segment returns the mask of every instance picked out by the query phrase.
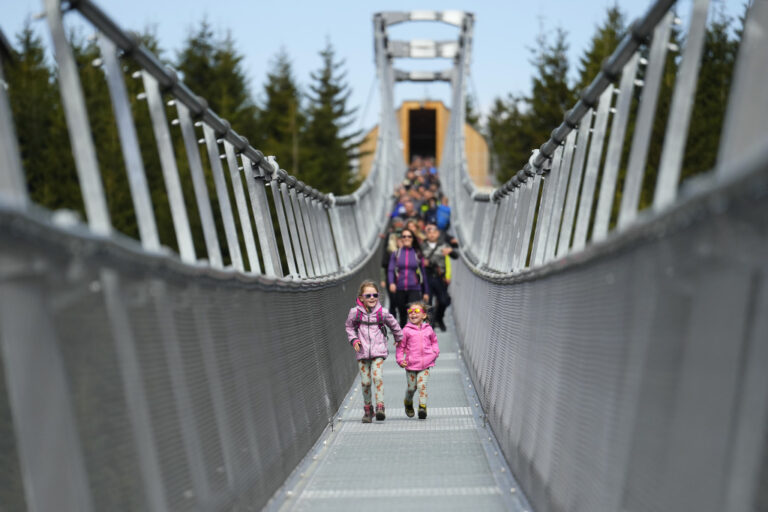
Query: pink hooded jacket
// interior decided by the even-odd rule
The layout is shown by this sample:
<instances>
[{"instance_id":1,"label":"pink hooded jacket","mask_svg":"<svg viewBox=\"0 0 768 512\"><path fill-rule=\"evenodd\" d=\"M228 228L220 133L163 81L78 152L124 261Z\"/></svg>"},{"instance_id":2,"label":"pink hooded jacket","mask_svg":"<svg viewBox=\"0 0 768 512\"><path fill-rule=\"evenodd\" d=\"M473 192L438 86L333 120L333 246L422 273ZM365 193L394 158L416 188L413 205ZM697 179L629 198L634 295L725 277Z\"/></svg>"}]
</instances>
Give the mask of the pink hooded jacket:
<instances>
[{"instance_id":1,"label":"pink hooded jacket","mask_svg":"<svg viewBox=\"0 0 768 512\"><path fill-rule=\"evenodd\" d=\"M430 325L422 323L419 327L409 321L403 329L403 341L397 345L396 352L396 362L401 365L404 360L407 362L406 370L419 371L435 366L435 362L439 355L439 347L436 335Z\"/></svg>"},{"instance_id":2,"label":"pink hooded jacket","mask_svg":"<svg viewBox=\"0 0 768 512\"><path fill-rule=\"evenodd\" d=\"M362 302L357 298L355 307L350 309L345 325L346 331L350 344L354 346L354 342L359 340L361 344L361 351L356 353L357 360L381 357L386 358L388 354L387 341L377 322L377 311L381 309L381 317L385 325L392 331L396 343L403 339L403 333L397 321L390 312L377 303L369 314ZM356 318L360 319L360 325L356 326Z\"/></svg>"}]
</instances>

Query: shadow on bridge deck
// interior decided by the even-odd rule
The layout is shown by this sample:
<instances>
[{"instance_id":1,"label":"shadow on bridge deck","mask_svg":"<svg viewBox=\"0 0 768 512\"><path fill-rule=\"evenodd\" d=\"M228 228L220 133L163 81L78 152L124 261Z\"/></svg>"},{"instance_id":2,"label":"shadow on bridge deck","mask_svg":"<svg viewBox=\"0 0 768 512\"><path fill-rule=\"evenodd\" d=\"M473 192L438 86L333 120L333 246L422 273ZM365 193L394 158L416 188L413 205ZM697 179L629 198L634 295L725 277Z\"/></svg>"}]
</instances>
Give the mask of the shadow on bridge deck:
<instances>
[{"instance_id":1,"label":"shadow on bridge deck","mask_svg":"<svg viewBox=\"0 0 768 512\"><path fill-rule=\"evenodd\" d=\"M530 509L513 478L489 426L484 423L482 411L460 354L452 318L447 316L448 332L438 334L441 354L429 380L428 419L407 418L402 404L405 387L405 372L396 364L392 346L384 368L384 385L387 419L369 424L361 423L363 408L359 375L338 412L333 430L328 429L268 505L267 510L291 511L360 510L363 501L365 510L501 510L525 511Z\"/></svg>"}]
</instances>

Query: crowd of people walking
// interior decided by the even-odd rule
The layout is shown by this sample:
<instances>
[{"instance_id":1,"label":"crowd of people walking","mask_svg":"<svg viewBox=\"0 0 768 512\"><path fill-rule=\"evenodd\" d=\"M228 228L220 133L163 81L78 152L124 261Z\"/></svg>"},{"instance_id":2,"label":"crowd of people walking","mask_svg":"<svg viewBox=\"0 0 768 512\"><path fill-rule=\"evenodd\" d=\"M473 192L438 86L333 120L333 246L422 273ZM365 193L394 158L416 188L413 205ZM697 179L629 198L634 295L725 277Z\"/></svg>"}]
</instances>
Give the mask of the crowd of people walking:
<instances>
[{"instance_id":1,"label":"crowd of people walking","mask_svg":"<svg viewBox=\"0 0 768 512\"><path fill-rule=\"evenodd\" d=\"M381 286L388 291L390 309L396 316L401 327L408 322L407 305L420 299L432 308L429 324L438 329L445 331L444 317L445 311L451 302L448 290L451 278L451 260L458 258L458 247L455 238L449 233L451 211L448 198L441 191L439 174L431 158L414 157L408 169L405 178L394 190L397 202L390 215L390 221L382 264Z\"/></svg>"},{"instance_id":2,"label":"crowd of people walking","mask_svg":"<svg viewBox=\"0 0 768 512\"><path fill-rule=\"evenodd\" d=\"M422 159L416 156L408 169L405 178L395 189L396 205L391 213L382 263L381 286L369 279L360 285L355 305L349 310L345 324L348 340L355 352L361 376L361 388L364 404L363 423L372 423L374 416L379 422L386 419L382 366L388 354L387 329L392 331L396 348L396 361L406 371L405 414L410 418L416 415L415 402L418 402L418 419L427 418L427 382L440 352L434 328L445 331L444 314L451 301L448 289L451 278L451 260L458 257L457 241L448 233L450 226L450 205L440 188L439 174L431 158ZM380 303L381 290L386 290L389 296L389 309Z\"/></svg>"}]
</instances>

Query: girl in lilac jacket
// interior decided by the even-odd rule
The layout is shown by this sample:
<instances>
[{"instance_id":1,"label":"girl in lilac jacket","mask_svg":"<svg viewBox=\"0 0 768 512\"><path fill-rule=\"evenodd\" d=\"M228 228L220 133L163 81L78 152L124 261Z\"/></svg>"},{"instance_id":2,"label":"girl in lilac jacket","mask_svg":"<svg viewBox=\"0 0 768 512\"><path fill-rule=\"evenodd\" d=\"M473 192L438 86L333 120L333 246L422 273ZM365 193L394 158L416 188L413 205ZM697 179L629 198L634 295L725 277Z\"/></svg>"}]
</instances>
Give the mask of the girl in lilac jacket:
<instances>
[{"instance_id":1,"label":"girl in lilac jacket","mask_svg":"<svg viewBox=\"0 0 768 512\"><path fill-rule=\"evenodd\" d=\"M355 350L361 375L361 386L364 402L364 415L362 419L362 423L372 423L373 409L371 397L371 382L375 387L376 411L376 419L382 422L385 418L385 414L382 372L383 361L388 355L386 332L386 325L392 330L396 343L400 342L403 336L402 330L394 317L384 308L378 302L379 290L375 282L371 281L364 281L361 285L356 302L356 306L350 309L345 325L347 335L350 343Z\"/></svg>"},{"instance_id":2,"label":"girl in lilac jacket","mask_svg":"<svg viewBox=\"0 0 768 512\"><path fill-rule=\"evenodd\" d=\"M417 388L419 392L419 408L418 415L419 419L427 419L427 393L426 389L430 368L434 366L439 354L439 347L437 339L432 327L424 322L427 316L425 303L421 302L410 303L407 312L409 321L403 329L403 340L396 347L396 359L399 365L406 369L407 385L404 402L406 416L414 417L413 398Z\"/></svg>"}]
</instances>

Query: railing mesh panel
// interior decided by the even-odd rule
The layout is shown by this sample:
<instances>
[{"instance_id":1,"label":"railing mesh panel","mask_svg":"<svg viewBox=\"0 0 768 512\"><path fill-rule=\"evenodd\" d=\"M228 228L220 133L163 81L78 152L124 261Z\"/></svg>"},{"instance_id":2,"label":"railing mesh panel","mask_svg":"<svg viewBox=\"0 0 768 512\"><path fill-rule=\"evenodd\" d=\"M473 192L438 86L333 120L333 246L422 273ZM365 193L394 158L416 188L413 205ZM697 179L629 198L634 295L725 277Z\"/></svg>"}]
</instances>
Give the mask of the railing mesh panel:
<instances>
[{"instance_id":1,"label":"railing mesh panel","mask_svg":"<svg viewBox=\"0 0 768 512\"><path fill-rule=\"evenodd\" d=\"M456 265L452 294L460 338L485 410L513 470L536 511L765 510L768 492L762 448L766 438L764 405L768 383L764 377L768 351L768 222L768 175L764 170L739 184L703 196L609 244L517 278L497 279L475 273L465 264Z\"/></svg>"},{"instance_id":2,"label":"railing mesh panel","mask_svg":"<svg viewBox=\"0 0 768 512\"><path fill-rule=\"evenodd\" d=\"M353 274L325 282L283 283L213 274L185 267L171 259L143 257L118 244L67 235L16 213L0 215L0 279L4 286L17 283L43 297L44 312L64 366L94 510L150 510L146 488L161 488L167 510L259 510L304 456L336 412L357 372L342 328L361 279L378 275L379 258L374 255ZM4 447L0 461L0 511L26 509L6 387L0 388L0 436ZM140 449L148 450L157 459L161 481L149 484L141 479L149 463ZM150 428L148 432L136 425L137 398L146 402ZM131 372L140 378L127 389L125 382ZM2 313L13 314L5 294ZM38 385L47 386L46 375L41 374ZM131 344L135 358L125 355Z\"/></svg>"}]
</instances>

